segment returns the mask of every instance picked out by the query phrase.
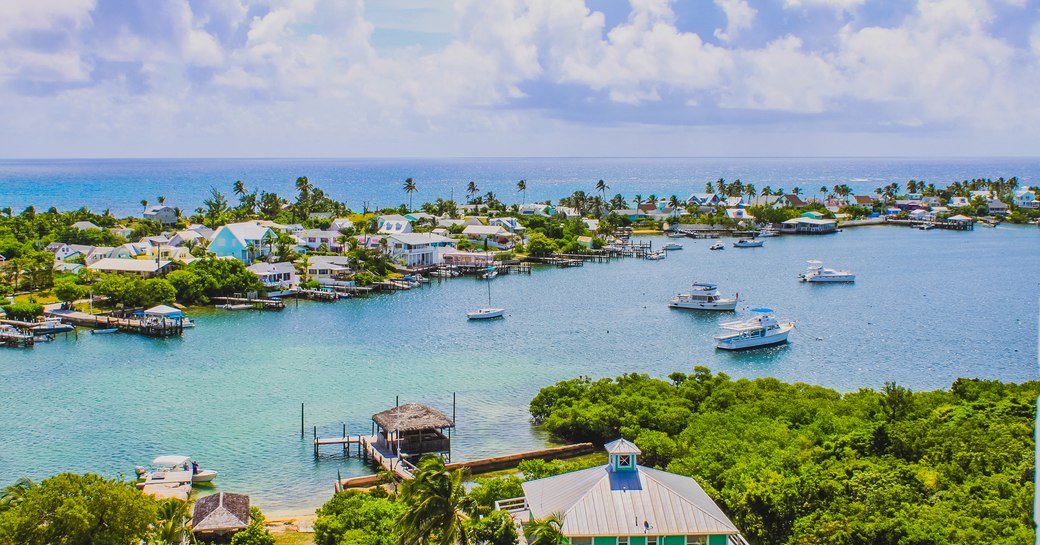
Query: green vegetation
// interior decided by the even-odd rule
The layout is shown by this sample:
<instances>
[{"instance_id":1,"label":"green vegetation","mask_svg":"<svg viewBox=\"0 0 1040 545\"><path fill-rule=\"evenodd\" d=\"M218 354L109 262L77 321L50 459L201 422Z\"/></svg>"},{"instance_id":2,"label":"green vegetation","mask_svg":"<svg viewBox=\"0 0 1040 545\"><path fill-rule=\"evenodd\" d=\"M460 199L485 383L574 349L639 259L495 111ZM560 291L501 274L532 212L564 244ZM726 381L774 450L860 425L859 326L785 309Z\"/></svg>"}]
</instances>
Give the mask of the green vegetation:
<instances>
[{"instance_id":1,"label":"green vegetation","mask_svg":"<svg viewBox=\"0 0 1040 545\"><path fill-rule=\"evenodd\" d=\"M250 522L246 529L238 532L232 538L231 545L275 545L275 539L266 529L264 524L265 518L259 508L250 507Z\"/></svg>"},{"instance_id":2,"label":"green vegetation","mask_svg":"<svg viewBox=\"0 0 1040 545\"><path fill-rule=\"evenodd\" d=\"M43 316L43 306L38 303L17 303L9 304L5 298L4 300L0 300L0 306L6 313L9 319L25 321L33 321L39 316Z\"/></svg>"},{"instance_id":3,"label":"green vegetation","mask_svg":"<svg viewBox=\"0 0 1040 545\"><path fill-rule=\"evenodd\" d=\"M624 435L643 449L642 463L696 478L754 544L861 544L1030 543L1035 539L1031 516L1033 491L1035 402L1040 391L1040 383L1010 384L959 378L948 391L914 392L890 383L881 392L865 389L846 394L802 383L788 384L771 378L734 380L698 366L691 375L672 373L670 382L636 374L595 381L573 379L542 389L531 403L531 415L554 435L571 440L608 441Z\"/></svg>"}]
</instances>

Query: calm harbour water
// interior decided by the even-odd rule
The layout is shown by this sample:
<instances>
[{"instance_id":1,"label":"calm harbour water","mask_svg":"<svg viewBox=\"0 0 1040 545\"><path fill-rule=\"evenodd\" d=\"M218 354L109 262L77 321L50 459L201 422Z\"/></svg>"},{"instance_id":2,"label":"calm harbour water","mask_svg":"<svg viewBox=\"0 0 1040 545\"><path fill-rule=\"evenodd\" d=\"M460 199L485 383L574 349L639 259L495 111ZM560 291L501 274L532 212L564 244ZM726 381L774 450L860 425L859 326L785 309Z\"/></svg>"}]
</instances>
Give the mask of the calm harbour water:
<instances>
[{"instance_id":1,"label":"calm harbour water","mask_svg":"<svg viewBox=\"0 0 1040 545\"><path fill-rule=\"evenodd\" d=\"M702 364L735 377L771 376L852 391L893 381L917 390L944 388L960 376L1019 382L1037 379L1037 334L1040 293L1040 228L1003 226L965 232L879 227L854 228L831 236L768 238L764 248L707 251L711 241L680 240L685 248L658 262L631 259L570 269L539 268L531 275L501 276L492 282L494 303L510 310L505 320L469 323L464 313L486 303L486 284L469 278L437 282L423 289L332 303L299 302L280 312L194 311L199 326L178 339L159 340L127 335L93 336L85 332L28 350L0 350L0 464L9 482L22 475L40 478L65 470L118 475L161 454L185 453L220 471L219 490L246 492L267 512L306 512L329 498L337 469L345 476L366 472L358 462L330 454L315 462L311 453L310 426L317 425L320 434L339 434L344 421L351 433L370 432L370 414L393 406L395 399L428 403L450 414L453 392L458 398L455 460L483 457L543 446L547 437L529 424L528 402L541 386L580 375L600 377L635 371L661 377ZM715 351L710 342L719 322L747 316L747 307L774 307L778 317L797 321L787 346L735 354ZM724 294L739 291L743 301L737 314L700 314L669 309L666 300L695 280L718 282ZM812 257L858 273L855 285L805 285L795 278ZM307 403L307 438L299 439L299 403ZM656 247L667 239L650 237Z\"/></svg>"}]
</instances>

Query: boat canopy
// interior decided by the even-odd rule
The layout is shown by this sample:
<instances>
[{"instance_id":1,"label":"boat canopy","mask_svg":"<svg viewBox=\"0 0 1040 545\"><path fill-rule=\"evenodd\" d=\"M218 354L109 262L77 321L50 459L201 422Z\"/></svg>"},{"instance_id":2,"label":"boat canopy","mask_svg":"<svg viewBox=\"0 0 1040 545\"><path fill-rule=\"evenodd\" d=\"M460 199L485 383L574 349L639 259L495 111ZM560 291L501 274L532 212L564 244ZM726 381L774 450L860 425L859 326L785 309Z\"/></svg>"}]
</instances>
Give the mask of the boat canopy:
<instances>
[{"instance_id":1,"label":"boat canopy","mask_svg":"<svg viewBox=\"0 0 1040 545\"><path fill-rule=\"evenodd\" d=\"M183 314L181 310L167 305L159 305L144 311L144 314L150 316L161 316L171 318L182 318Z\"/></svg>"},{"instance_id":2,"label":"boat canopy","mask_svg":"<svg viewBox=\"0 0 1040 545\"><path fill-rule=\"evenodd\" d=\"M173 467L182 465L190 462L191 458L187 456L175 455L163 455L165 456L160 456L152 460L152 465L157 466L169 466Z\"/></svg>"},{"instance_id":3,"label":"boat canopy","mask_svg":"<svg viewBox=\"0 0 1040 545\"><path fill-rule=\"evenodd\" d=\"M717 289L717 285L712 283L698 282L694 282L691 286L695 289L709 290L713 290Z\"/></svg>"},{"instance_id":4,"label":"boat canopy","mask_svg":"<svg viewBox=\"0 0 1040 545\"><path fill-rule=\"evenodd\" d=\"M743 331L759 329L763 326L758 319L751 319L753 320L725 322L719 325L721 328L734 331Z\"/></svg>"},{"instance_id":5,"label":"boat canopy","mask_svg":"<svg viewBox=\"0 0 1040 545\"><path fill-rule=\"evenodd\" d=\"M758 307L760 308L755 308L751 309L750 308L751 312L762 313L770 313L774 312L773 309Z\"/></svg>"}]
</instances>

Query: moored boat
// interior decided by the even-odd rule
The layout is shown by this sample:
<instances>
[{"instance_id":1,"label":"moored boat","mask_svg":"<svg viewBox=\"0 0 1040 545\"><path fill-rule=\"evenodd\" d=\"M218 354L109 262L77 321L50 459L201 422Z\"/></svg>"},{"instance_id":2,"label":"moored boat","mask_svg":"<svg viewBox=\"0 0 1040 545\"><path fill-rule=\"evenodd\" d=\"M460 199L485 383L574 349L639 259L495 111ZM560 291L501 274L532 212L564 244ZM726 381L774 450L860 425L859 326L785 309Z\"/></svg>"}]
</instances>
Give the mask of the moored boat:
<instances>
[{"instance_id":1,"label":"moored boat","mask_svg":"<svg viewBox=\"0 0 1040 545\"><path fill-rule=\"evenodd\" d=\"M70 332L75 330L75 326L64 323L58 318L45 318L32 326L31 330L34 335L51 335Z\"/></svg>"},{"instance_id":2,"label":"moored boat","mask_svg":"<svg viewBox=\"0 0 1040 545\"><path fill-rule=\"evenodd\" d=\"M505 309L499 308L482 308L475 311L467 313L467 318L470 320L477 320L503 317Z\"/></svg>"},{"instance_id":3,"label":"moored boat","mask_svg":"<svg viewBox=\"0 0 1040 545\"><path fill-rule=\"evenodd\" d=\"M731 332L714 337L716 348L726 350L741 350L771 346L787 342L789 333L794 327L794 322L780 323L769 314L773 311L769 309L751 309L762 314L749 320L728 322L719 325L723 328Z\"/></svg>"},{"instance_id":4,"label":"moored boat","mask_svg":"<svg viewBox=\"0 0 1040 545\"><path fill-rule=\"evenodd\" d=\"M649 260L661 260L667 257L667 253L663 250L654 251L646 254L645 258Z\"/></svg>"},{"instance_id":5,"label":"moored boat","mask_svg":"<svg viewBox=\"0 0 1040 545\"><path fill-rule=\"evenodd\" d=\"M855 275L849 271L825 268L823 266L822 261L814 260L809 260L807 271L799 277L802 282L823 283L851 283L855 282Z\"/></svg>"},{"instance_id":6,"label":"moored boat","mask_svg":"<svg viewBox=\"0 0 1040 545\"><path fill-rule=\"evenodd\" d=\"M110 334L119 332L118 328L111 327L113 328L100 328L91 330L91 334Z\"/></svg>"},{"instance_id":7,"label":"moored boat","mask_svg":"<svg viewBox=\"0 0 1040 545\"><path fill-rule=\"evenodd\" d=\"M751 239L741 239L734 243L733 242L733 246L739 248L744 248L761 247L764 245L764 241Z\"/></svg>"},{"instance_id":8,"label":"moored boat","mask_svg":"<svg viewBox=\"0 0 1040 545\"><path fill-rule=\"evenodd\" d=\"M152 462L153 470L147 470L139 465L135 470L138 477L143 480L143 484L150 484L182 482L189 482L193 484L212 482L219 473L213 470L201 469L196 461L192 460L190 456L174 455L157 456Z\"/></svg>"},{"instance_id":9,"label":"moored boat","mask_svg":"<svg viewBox=\"0 0 1040 545\"><path fill-rule=\"evenodd\" d=\"M673 308L701 310L728 311L734 311L740 295L736 294L731 298L725 298L720 295L716 284L696 282L692 284L690 293L681 293L672 298L668 305Z\"/></svg>"},{"instance_id":10,"label":"moored boat","mask_svg":"<svg viewBox=\"0 0 1040 545\"><path fill-rule=\"evenodd\" d=\"M779 231L771 228L766 228L768 229L763 229L758 232L757 237L761 238L764 237L775 237L780 235Z\"/></svg>"},{"instance_id":11,"label":"moored boat","mask_svg":"<svg viewBox=\"0 0 1040 545\"><path fill-rule=\"evenodd\" d=\"M683 245L678 243L668 243L663 246L662 247L663 250L671 251L672 250L681 250L683 249Z\"/></svg>"},{"instance_id":12,"label":"moored boat","mask_svg":"<svg viewBox=\"0 0 1040 545\"><path fill-rule=\"evenodd\" d=\"M251 304L244 303L238 304L229 303L227 304L217 305L217 309L218 308L229 310L248 310L252 308Z\"/></svg>"},{"instance_id":13,"label":"moored boat","mask_svg":"<svg viewBox=\"0 0 1040 545\"><path fill-rule=\"evenodd\" d=\"M711 245L709 249L712 250L723 250L725 247L723 243L721 242L717 242L712 245Z\"/></svg>"}]
</instances>

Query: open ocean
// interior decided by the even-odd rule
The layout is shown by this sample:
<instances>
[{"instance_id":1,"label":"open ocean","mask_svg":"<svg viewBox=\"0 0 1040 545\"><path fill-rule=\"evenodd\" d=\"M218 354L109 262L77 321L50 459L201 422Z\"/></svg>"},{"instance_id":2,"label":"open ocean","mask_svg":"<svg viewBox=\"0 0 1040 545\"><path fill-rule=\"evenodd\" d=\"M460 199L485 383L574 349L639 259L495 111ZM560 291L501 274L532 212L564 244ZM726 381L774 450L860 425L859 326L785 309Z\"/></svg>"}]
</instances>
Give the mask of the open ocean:
<instances>
[{"instance_id":1,"label":"open ocean","mask_svg":"<svg viewBox=\"0 0 1040 545\"><path fill-rule=\"evenodd\" d=\"M943 388L960 376L1019 382L1036 379L1040 290L1040 228L1004 225L967 232L881 227L850 228L831 236L766 238L765 248L707 251L711 241L679 240L686 247L662 261L624 260L572 269L539 268L531 275L501 276L492 282L494 303L509 309L506 319L472 324L464 313L486 303L486 284L467 278L436 282L422 289L331 303L299 302L280 312L230 312L204 308L191 313L199 325L179 339L157 340L130 335L70 336L26 350L0 349L0 466L8 483L23 475L39 479L64 470L126 475L158 454L188 454L220 473L218 490L244 492L269 513L306 512L328 499L338 470L346 477L367 471L356 461L329 453L316 462L310 450L311 425L326 434L370 432L370 415L400 402L426 402L450 414L452 393L458 394L455 460L510 453L546 445L546 436L530 424L526 405L540 387L580 375L605 378L633 371L660 377L701 364L734 377L769 376L850 391L894 381L915 390ZM289 195L300 174L352 206L383 206L406 201L400 182L412 176L420 188L416 202L461 195L469 179L503 199L516 198L515 180L528 179L528 201L560 197L605 179L614 193L668 196L702 191L705 181L721 177L786 188L847 183L862 194L887 183L914 178L937 183L973 177L1017 176L1028 186L1040 178L1040 160L794 159L454 159L450 160L307 160L7 161L0 163L0 206L111 209L119 215L139 212L138 200L163 194L170 205L194 209L212 185L229 194L234 179ZM747 307L773 307L778 317L798 324L787 346L742 353L719 353L710 344L719 322L747 316ZM669 309L666 300L695 280L717 282L725 294L740 292L742 301L737 314L700 314ZM855 285L805 285L795 278L812 258L857 273ZM307 436L299 439L299 403L307 403ZM665 237L649 237L657 247Z\"/></svg>"}]
</instances>

